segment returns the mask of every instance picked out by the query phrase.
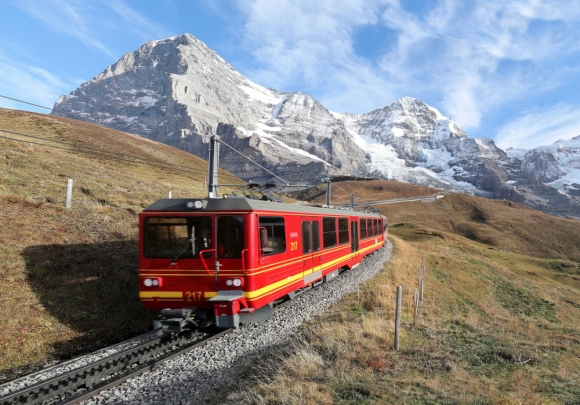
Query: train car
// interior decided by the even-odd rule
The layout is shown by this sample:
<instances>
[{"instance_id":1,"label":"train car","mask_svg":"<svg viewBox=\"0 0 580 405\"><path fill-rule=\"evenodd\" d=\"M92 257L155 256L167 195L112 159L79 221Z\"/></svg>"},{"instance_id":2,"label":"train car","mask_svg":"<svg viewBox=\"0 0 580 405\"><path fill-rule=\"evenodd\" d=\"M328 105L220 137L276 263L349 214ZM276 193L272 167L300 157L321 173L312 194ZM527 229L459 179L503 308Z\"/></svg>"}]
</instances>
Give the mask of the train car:
<instances>
[{"instance_id":1,"label":"train car","mask_svg":"<svg viewBox=\"0 0 580 405\"><path fill-rule=\"evenodd\" d=\"M334 278L342 271L356 268L365 256L384 246L387 235L387 218L378 214L256 200L239 197L224 198L176 199L160 199L139 214L140 234L139 281L140 299L147 309L160 310L161 320L154 326L164 332L175 333L187 329L214 324L220 328L237 327L242 324L264 320L271 316L274 303L286 298L292 298L306 289Z\"/></svg>"}]
</instances>

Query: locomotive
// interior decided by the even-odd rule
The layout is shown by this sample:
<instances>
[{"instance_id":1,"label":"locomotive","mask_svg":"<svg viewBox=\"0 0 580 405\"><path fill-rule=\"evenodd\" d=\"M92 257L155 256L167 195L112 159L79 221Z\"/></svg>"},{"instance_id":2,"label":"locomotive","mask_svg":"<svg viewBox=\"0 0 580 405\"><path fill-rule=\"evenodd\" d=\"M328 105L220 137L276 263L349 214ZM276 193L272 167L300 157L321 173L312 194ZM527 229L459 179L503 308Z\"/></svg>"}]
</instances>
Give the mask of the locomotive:
<instances>
[{"instance_id":1,"label":"locomotive","mask_svg":"<svg viewBox=\"0 0 580 405\"><path fill-rule=\"evenodd\" d=\"M364 257L379 249L385 244L387 235L387 218L377 213L365 213L313 206L281 203L234 196L213 197L211 192L207 198L160 199L139 213L139 297L145 308L160 311L160 319L154 323L154 328L164 333L177 333L213 324L220 328L238 327L242 324L266 320L272 315L274 304L288 298L292 298L312 287L335 278L340 272L356 268Z\"/></svg>"},{"instance_id":2,"label":"locomotive","mask_svg":"<svg viewBox=\"0 0 580 405\"><path fill-rule=\"evenodd\" d=\"M199 326L212 321L219 327L237 327L241 324L268 319L271 315L273 303L285 297L292 298L307 288L332 279L344 270L356 268L365 256L384 246L387 234L387 219L382 215L287 204L237 197L215 199L160 199L140 213L140 260L139 264L140 298L145 308L161 310L161 315L167 318L160 326L166 331L179 332L189 323Z\"/></svg>"}]
</instances>

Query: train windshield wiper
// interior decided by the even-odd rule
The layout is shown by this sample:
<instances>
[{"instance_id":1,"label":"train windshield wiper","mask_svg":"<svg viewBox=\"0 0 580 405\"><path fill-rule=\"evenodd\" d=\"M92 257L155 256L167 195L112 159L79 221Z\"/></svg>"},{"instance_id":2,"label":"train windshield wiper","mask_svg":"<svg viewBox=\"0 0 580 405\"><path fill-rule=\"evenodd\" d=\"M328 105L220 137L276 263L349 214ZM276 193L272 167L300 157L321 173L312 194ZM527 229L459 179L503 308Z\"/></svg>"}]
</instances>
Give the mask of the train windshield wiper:
<instances>
[{"instance_id":1,"label":"train windshield wiper","mask_svg":"<svg viewBox=\"0 0 580 405\"><path fill-rule=\"evenodd\" d=\"M195 230L195 226L192 226L192 231L191 235L192 235L191 239L188 240L186 245L184 249L180 251L176 257L169 263L169 267L175 264L177 260L181 257L181 255L187 252L188 250L187 248L191 242L191 250L194 257L195 257Z\"/></svg>"}]
</instances>

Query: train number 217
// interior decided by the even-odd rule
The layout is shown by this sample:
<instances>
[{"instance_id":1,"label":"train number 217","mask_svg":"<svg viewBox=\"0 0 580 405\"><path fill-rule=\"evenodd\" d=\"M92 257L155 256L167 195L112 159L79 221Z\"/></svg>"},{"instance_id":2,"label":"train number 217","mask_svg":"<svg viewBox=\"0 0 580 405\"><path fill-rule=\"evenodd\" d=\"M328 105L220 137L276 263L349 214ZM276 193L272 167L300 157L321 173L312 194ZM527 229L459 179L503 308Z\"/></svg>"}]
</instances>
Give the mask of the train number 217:
<instances>
[{"instance_id":1,"label":"train number 217","mask_svg":"<svg viewBox=\"0 0 580 405\"><path fill-rule=\"evenodd\" d=\"M290 245L291 251L299 249L298 248L298 242L291 242Z\"/></svg>"},{"instance_id":2,"label":"train number 217","mask_svg":"<svg viewBox=\"0 0 580 405\"><path fill-rule=\"evenodd\" d=\"M195 291L189 292L191 291L185 291L186 301L201 301L203 296L203 292L201 291Z\"/></svg>"}]
</instances>

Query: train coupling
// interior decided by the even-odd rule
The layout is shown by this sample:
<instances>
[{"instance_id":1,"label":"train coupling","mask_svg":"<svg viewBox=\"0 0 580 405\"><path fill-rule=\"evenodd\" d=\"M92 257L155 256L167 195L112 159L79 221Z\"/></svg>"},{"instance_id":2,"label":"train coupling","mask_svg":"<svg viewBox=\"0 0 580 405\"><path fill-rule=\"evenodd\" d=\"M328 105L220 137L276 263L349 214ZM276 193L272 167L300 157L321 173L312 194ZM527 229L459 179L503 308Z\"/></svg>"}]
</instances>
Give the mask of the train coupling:
<instances>
[{"instance_id":1,"label":"train coupling","mask_svg":"<svg viewBox=\"0 0 580 405\"><path fill-rule=\"evenodd\" d=\"M162 336L178 334L184 331L190 331L200 326L199 319L196 319L196 308L183 308L179 309L164 309L160 311L159 319L153 321L153 329L158 332L158 334Z\"/></svg>"}]
</instances>

